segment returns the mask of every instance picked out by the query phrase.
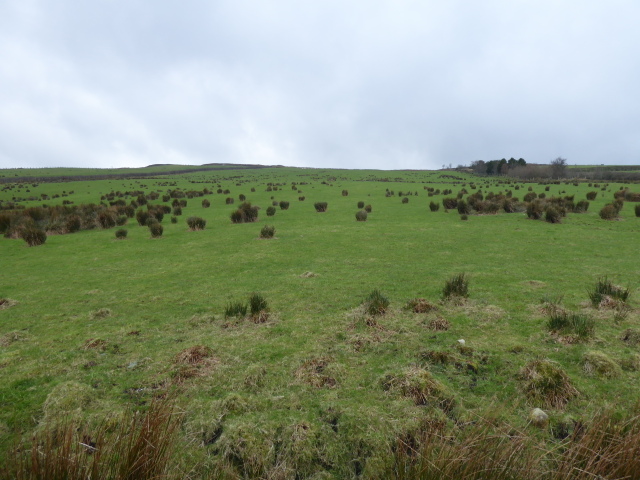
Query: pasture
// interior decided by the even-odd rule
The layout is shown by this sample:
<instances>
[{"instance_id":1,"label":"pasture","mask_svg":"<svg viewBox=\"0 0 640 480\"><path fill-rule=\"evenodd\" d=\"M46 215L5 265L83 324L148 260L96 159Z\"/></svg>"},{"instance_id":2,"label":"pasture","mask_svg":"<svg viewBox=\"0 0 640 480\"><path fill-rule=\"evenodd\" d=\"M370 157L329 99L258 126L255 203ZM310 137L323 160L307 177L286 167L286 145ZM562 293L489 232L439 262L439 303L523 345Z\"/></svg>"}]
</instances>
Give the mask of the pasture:
<instances>
[{"instance_id":1,"label":"pasture","mask_svg":"<svg viewBox=\"0 0 640 480\"><path fill-rule=\"evenodd\" d=\"M163 168L131 170L144 175L102 178L103 172L82 169L83 180L73 180L74 172L1 170L0 201L3 208L67 206L146 200L134 209L148 211L148 205L168 205L158 239L132 216L121 226L49 234L44 245L30 247L16 235L0 239L0 419L0 456L8 457L14 446L65 422L110 432L132 411L147 409L155 401L169 401L180 418L167 472L177 478L380 478L404 475L398 465L398 444L419 447L434 425L451 435L489 417L497 432L503 424L551 451L578 428L606 412L607 418L627 418L636 412L640 374L639 255L640 218L635 215L635 202L625 201L615 220L602 220L598 213L622 188L640 193L638 184L551 181L536 183L450 171L369 171L287 168L225 169L163 175ZM531 192L578 202L597 191L585 213L568 212L557 224L528 218L524 196ZM479 191L490 197L518 199L514 213L478 214L472 208L464 221L456 208L445 209L443 198L466 200ZM529 373L542 360L559 369L565 390L539 387ZM594 304L589 295L603 278L628 291L628 299ZM588 319L592 328L585 334L549 323L558 311ZM230 305L247 303L254 293L268 302L263 315L228 315ZM468 297L443 298L444 282L463 272L469 280ZM260 208L255 222L233 223L229 217L244 201ZM385 313L371 314L362 303L376 289L389 301ZM548 425L535 426L528 415L537 406L549 415ZM194 215L207 221L204 230L190 230L186 220ZM356 221L359 204L372 207L365 221ZM275 226L274 238L259 238L264 225ZM178 216L171 205L175 199L186 201ZM313 204L327 202L326 212L317 212ZM117 229L127 229L126 239L116 239ZM64 177L65 181L46 182L46 177Z\"/></svg>"}]
</instances>

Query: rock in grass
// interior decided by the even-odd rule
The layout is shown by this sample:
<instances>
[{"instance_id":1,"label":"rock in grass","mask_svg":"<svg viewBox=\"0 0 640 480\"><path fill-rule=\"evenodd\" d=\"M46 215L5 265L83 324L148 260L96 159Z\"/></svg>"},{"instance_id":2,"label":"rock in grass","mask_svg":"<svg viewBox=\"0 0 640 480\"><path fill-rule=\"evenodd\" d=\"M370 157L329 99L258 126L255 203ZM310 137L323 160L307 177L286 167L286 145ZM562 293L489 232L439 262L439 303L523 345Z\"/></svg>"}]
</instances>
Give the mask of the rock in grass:
<instances>
[{"instance_id":1,"label":"rock in grass","mask_svg":"<svg viewBox=\"0 0 640 480\"><path fill-rule=\"evenodd\" d=\"M548 424L549 420L549 415L539 408L534 408L529 415L529 419L532 424L537 427L541 428L545 428Z\"/></svg>"}]
</instances>

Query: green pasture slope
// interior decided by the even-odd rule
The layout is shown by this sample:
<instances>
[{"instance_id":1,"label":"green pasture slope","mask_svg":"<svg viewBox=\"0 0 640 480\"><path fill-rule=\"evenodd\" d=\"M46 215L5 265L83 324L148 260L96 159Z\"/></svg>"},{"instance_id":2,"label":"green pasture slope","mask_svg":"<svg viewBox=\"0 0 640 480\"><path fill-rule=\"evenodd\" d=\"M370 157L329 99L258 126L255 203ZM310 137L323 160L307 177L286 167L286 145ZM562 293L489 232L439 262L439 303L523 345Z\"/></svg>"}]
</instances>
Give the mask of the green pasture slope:
<instances>
[{"instance_id":1,"label":"green pasture slope","mask_svg":"<svg viewBox=\"0 0 640 480\"><path fill-rule=\"evenodd\" d=\"M0 298L9 300L0 311L0 444L4 456L15 443L66 418L75 418L90 425L118 419L124 410L147 406L154 397L168 393L185 415L179 434L180 449L171 467L197 478L225 468L246 477L275 468L274 448L288 452L301 478L373 477L388 466L394 442L433 419L456 425L493 410L520 431L535 430L526 418L536 403L525 396L520 371L529 361L545 358L558 363L579 393L564 406L545 408L553 424L568 417L585 421L602 408L625 411L637 403L640 347L622 339L624 332L640 330L640 257L638 253L640 221L634 214L634 203L626 202L617 221L603 221L597 213L623 184L551 184L546 194L584 199L587 192L598 191L586 214L569 214L559 225L528 219L525 213L472 215L464 222L456 210L430 212L429 201L442 203L443 195L428 196L425 187L473 192L471 182L485 193L511 190L520 200L529 190L544 193L546 185L517 183L447 171L358 171L275 167L256 169L230 169L134 178L0 183L0 200L26 206L95 203L112 191L160 192L159 205L167 189L211 190L215 193L190 199L175 225L166 214L162 238L151 239L148 228L129 218L127 239L116 240L115 228L49 236L44 245L30 248L20 239L0 238ZM573 342L548 332L544 299L596 318L595 333L588 340ZM440 401L417 402L400 390L385 388L385 379L418 369L429 370L450 402L445 409ZM594 309L586 294L602 275L631 288L630 310ZM268 299L269 317L265 323L224 317L225 306L234 301L245 301L255 291ZM470 298L460 302L439 302L445 280L462 271L470 277ZM584 368L586 352L602 352L623 368L611 379ZM358 305L375 288L391 300L388 314L368 319ZM229 218L242 194L261 209L256 223L232 224ZM180 363L180 353L193 346L208 346L209 357L191 368ZM424 298L438 307L430 313L415 313L401 308L413 298ZM204 231L189 231L185 219L195 214L207 221ZM265 209L275 201L290 201L289 208L267 218ZM359 200L373 207L366 222L355 221ZM276 226L273 240L258 238L264 224ZM428 352L445 352L453 361L438 364ZM435 320L450 322L448 331L429 328ZM316 213L314 202L328 202L328 211ZM46 174L52 177L73 175L68 170ZM553 440L551 433L540 433L542 442ZM16 172L0 171L4 182ZM628 184L629 191L640 192L639 184ZM99 175L84 169L80 175Z\"/></svg>"}]
</instances>

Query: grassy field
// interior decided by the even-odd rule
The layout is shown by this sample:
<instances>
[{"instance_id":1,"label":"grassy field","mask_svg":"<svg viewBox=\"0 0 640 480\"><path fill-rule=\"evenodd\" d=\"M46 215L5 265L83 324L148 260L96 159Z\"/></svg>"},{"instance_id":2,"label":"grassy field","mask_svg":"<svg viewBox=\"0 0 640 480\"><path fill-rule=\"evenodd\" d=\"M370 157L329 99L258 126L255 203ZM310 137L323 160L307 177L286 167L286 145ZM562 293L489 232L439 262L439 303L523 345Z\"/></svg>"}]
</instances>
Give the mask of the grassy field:
<instances>
[{"instance_id":1,"label":"grassy field","mask_svg":"<svg viewBox=\"0 0 640 480\"><path fill-rule=\"evenodd\" d=\"M399 439L416 437L435 421L454 429L489 416L549 446L558 441L558 426L586 424L598 413L631 411L637 403L640 362L638 219L632 202L626 202L615 221L602 220L597 213L623 185L578 183L526 184L453 172L324 170L279 167L253 170L224 170L145 178L0 184L0 201L22 206L100 204L111 191L128 203L137 197L123 192L159 193L158 205L169 189L215 192L188 199L176 224L165 214L162 237L151 238L148 228L128 219L126 240L116 240L114 228L48 236L46 244L29 248L20 238L1 238L0 315L0 445L5 456L15 443L64 421L79 421L90 429L105 422L116 424L132 409L146 408L154 398L169 398L181 413L177 452L170 462L170 472L180 478L388 478ZM455 208L445 211L441 201L465 188L468 194L510 191L521 200L528 191L583 200L588 192L598 192L586 213L570 213L557 224L529 219L524 212L461 216ZM522 368L542 358L560 367L577 393L563 402L552 404L531 395ZM595 321L594 331L583 339L548 330L547 321L554 308L580 314ZM631 290L626 305L595 308L587 294L603 276ZM268 301L268 314L259 320L224 316L230 302L246 302L256 292ZM445 281L463 271L469 278L469 297L441 301ZM238 207L240 195L261 208L255 223L232 224L230 214ZM367 315L361 303L376 288L391 302L385 315ZM537 406L551 416L547 428L533 426L528 415ZM422 298L430 311L422 314L402 307L413 299ZM204 231L190 231L185 221L196 215L207 221ZM291 206L269 218L265 211L273 202L288 201ZM359 201L372 206L366 222L355 221ZM259 239L264 224L276 227L274 239ZM315 212L315 202L328 202L327 212ZM453 192L428 196L427 188ZM440 204L439 211L429 211L430 201ZM630 192L640 192L640 185L628 184ZM0 171L7 179L16 172ZM598 369L597 358L609 369Z\"/></svg>"}]
</instances>

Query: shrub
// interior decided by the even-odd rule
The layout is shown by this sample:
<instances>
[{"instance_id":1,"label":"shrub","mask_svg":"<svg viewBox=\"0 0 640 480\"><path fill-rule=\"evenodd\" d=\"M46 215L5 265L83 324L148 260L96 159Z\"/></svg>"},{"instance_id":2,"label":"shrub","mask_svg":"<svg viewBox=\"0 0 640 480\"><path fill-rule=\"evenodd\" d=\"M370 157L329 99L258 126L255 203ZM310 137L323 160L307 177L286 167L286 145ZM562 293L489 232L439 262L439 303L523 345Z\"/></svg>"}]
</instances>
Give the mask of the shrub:
<instances>
[{"instance_id":1,"label":"shrub","mask_svg":"<svg viewBox=\"0 0 640 480\"><path fill-rule=\"evenodd\" d=\"M357 208L359 209L363 209L365 205L365 202L361 201L360 200L357 204Z\"/></svg>"},{"instance_id":2,"label":"shrub","mask_svg":"<svg viewBox=\"0 0 640 480\"><path fill-rule=\"evenodd\" d=\"M231 197L228 197L225 199L225 203L228 205L233 204L235 200Z\"/></svg>"},{"instance_id":3,"label":"shrub","mask_svg":"<svg viewBox=\"0 0 640 480\"><path fill-rule=\"evenodd\" d=\"M300 201L304 201L305 200L305 196L302 196L298 197L299 202Z\"/></svg>"},{"instance_id":4,"label":"shrub","mask_svg":"<svg viewBox=\"0 0 640 480\"><path fill-rule=\"evenodd\" d=\"M244 202L246 200L246 196L244 194L240 194L238 198L239 198L239 201Z\"/></svg>"},{"instance_id":5,"label":"shrub","mask_svg":"<svg viewBox=\"0 0 640 480\"><path fill-rule=\"evenodd\" d=\"M274 237L275 233L275 227L273 226L266 225L264 226L263 226L260 232L260 238L269 239Z\"/></svg>"},{"instance_id":6,"label":"shrub","mask_svg":"<svg viewBox=\"0 0 640 480\"><path fill-rule=\"evenodd\" d=\"M574 209L574 213L583 213L587 211L589 207L589 201L585 200L581 200L575 205Z\"/></svg>"},{"instance_id":7,"label":"shrub","mask_svg":"<svg viewBox=\"0 0 640 480\"><path fill-rule=\"evenodd\" d=\"M355 215L357 221L366 221L368 216L367 212L364 210L359 210Z\"/></svg>"},{"instance_id":8,"label":"shrub","mask_svg":"<svg viewBox=\"0 0 640 480\"><path fill-rule=\"evenodd\" d=\"M452 297L459 297L464 298L468 297L469 279L464 272L453 276L445 282L445 285L443 289L442 294L443 299L448 299Z\"/></svg>"},{"instance_id":9,"label":"shrub","mask_svg":"<svg viewBox=\"0 0 640 480\"><path fill-rule=\"evenodd\" d=\"M326 202L317 202L313 204L316 211L317 212L321 213L326 211L328 207L328 203Z\"/></svg>"},{"instance_id":10,"label":"shrub","mask_svg":"<svg viewBox=\"0 0 640 480\"><path fill-rule=\"evenodd\" d=\"M543 207L540 201L535 200L527 204L526 211L527 217L536 220L541 218L543 213Z\"/></svg>"},{"instance_id":11,"label":"shrub","mask_svg":"<svg viewBox=\"0 0 640 480\"><path fill-rule=\"evenodd\" d=\"M163 232L163 226L159 223L155 222L157 223L153 223L148 227L152 238L158 238L162 236Z\"/></svg>"},{"instance_id":12,"label":"shrub","mask_svg":"<svg viewBox=\"0 0 640 480\"><path fill-rule=\"evenodd\" d=\"M433 201L432 200L429 204L429 207L431 212L435 212L439 211L440 205L437 203Z\"/></svg>"},{"instance_id":13,"label":"shrub","mask_svg":"<svg viewBox=\"0 0 640 480\"><path fill-rule=\"evenodd\" d=\"M266 210L266 215L269 216L274 216L276 212L276 208L273 206L269 206Z\"/></svg>"},{"instance_id":14,"label":"shrub","mask_svg":"<svg viewBox=\"0 0 640 480\"><path fill-rule=\"evenodd\" d=\"M287 210L289 207L289 202L287 201L280 201L279 204L281 210Z\"/></svg>"},{"instance_id":15,"label":"shrub","mask_svg":"<svg viewBox=\"0 0 640 480\"><path fill-rule=\"evenodd\" d=\"M38 227L34 225L25 225L19 229L19 236L26 242L29 247L41 245L45 243L47 239L47 235L45 231Z\"/></svg>"},{"instance_id":16,"label":"shrub","mask_svg":"<svg viewBox=\"0 0 640 480\"><path fill-rule=\"evenodd\" d=\"M172 216L171 219L171 223L173 224L177 224L178 222L178 218L176 216Z\"/></svg>"},{"instance_id":17,"label":"shrub","mask_svg":"<svg viewBox=\"0 0 640 480\"><path fill-rule=\"evenodd\" d=\"M449 197L443 199L442 202L445 209L453 209L457 208L458 200L455 198Z\"/></svg>"},{"instance_id":18,"label":"shrub","mask_svg":"<svg viewBox=\"0 0 640 480\"><path fill-rule=\"evenodd\" d=\"M141 209L136 212L136 219L137 221L140 226L146 226L148 220L150 216L148 212Z\"/></svg>"},{"instance_id":19,"label":"shrub","mask_svg":"<svg viewBox=\"0 0 640 480\"><path fill-rule=\"evenodd\" d=\"M546 208L545 213L545 221L551 223L560 223L562 218L562 216L558 210L554 207L550 206Z\"/></svg>"},{"instance_id":20,"label":"shrub","mask_svg":"<svg viewBox=\"0 0 640 480\"><path fill-rule=\"evenodd\" d=\"M529 192L523 197L523 201L528 202L530 202L536 199L537 198L537 194L534 192Z\"/></svg>"},{"instance_id":21,"label":"shrub","mask_svg":"<svg viewBox=\"0 0 640 480\"><path fill-rule=\"evenodd\" d=\"M372 206L369 204L364 207L364 209L367 213L371 213L372 209Z\"/></svg>"},{"instance_id":22,"label":"shrub","mask_svg":"<svg viewBox=\"0 0 640 480\"><path fill-rule=\"evenodd\" d=\"M66 221L66 229L68 233L74 233L80 230L82 225L82 221L80 217L77 215L73 215L69 217L68 217Z\"/></svg>"},{"instance_id":23,"label":"shrub","mask_svg":"<svg viewBox=\"0 0 640 480\"><path fill-rule=\"evenodd\" d=\"M187 223L189 227L189 229L193 231L198 230L204 230L206 225L206 220L200 217L194 216L192 216L187 219Z\"/></svg>"},{"instance_id":24,"label":"shrub","mask_svg":"<svg viewBox=\"0 0 640 480\"><path fill-rule=\"evenodd\" d=\"M615 209L617 214L621 211L624 205L624 201L620 198L619 198L615 200L614 201L612 204Z\"/></svg>"},{"instance_id":25,"label":"shrub","mask_svg":"<svg viewBox=\"0 0 640 480\"><path fill-rule=\"evenodd\" d=\"M595 200L597 195L597 191L591 191L586 194L586 198L591 201Z\"/></svg>"},{"instance_id":26,"label":"shrub","mask_svg":"<svg viewBox=\"0 0 640 480\"><path fill-rule=\"evenodd\" d=\"M348 190L342 190L342 196L348 196L349 192L348 194Z\"/></svg>"},{"instance_id":27,"label":"shrub","mask_svg":"<svg viewBox=\"0 0 640 480\"><path fill-rule=\"evenodd\" d=\"M103 210L98 214L97 219L98 224L101 228L106 229L113 228L116 224L116 215L114 211L108 210Z\"/></svg>"},{"instance_id":28,"label":"shrub","mask_svg":"<svg viewBox=\"0 0 640 480\"><path fill-rule=\"evenodd\" d=\"M640 204L639 204L634 207L635 212L635 216L638 217L640 217Z\"/></svg>"},{"instance_id":29,"label":"shrub","mask_svg":"<svg viewBox=\"0 0 640 480\"><path fill-rule=\"evenodd\" d=\"M248 307L245 303L239 302L230 302L225 308L225 318L234 317L243 317L246 315Z\"/></svg>"},{"instance_id":30,"label":"shrub","mask_svg":"<svg viewBox=\"0 0 640 480\"><path fill-rule=\"evenodd\" d=\"M616 285L605 276L598 279L594 287L588 294L590 300L593 306L597 308L603 306L616 306L618 302L626 303L630 295L630 288Z\"/></svg>"},{"instance_id":31,"label":"shrub","mask_svg":"<svg viewBox=\"0 0 640 480\"><path fill-rule=\"evenodd\" d=\"M209 200L207 199L203 199L202 202L202 207L205 208L209 208L211 204Z\"/></svg>"},{"instance_id":32,"label":"shrub","mask_svg":"<svg viewBox=\"0 0 640 480\"><path fill-rule=\"evenodd\" d=\"M230 218L233 223L249 223L257 221L258 217L258 213L259 207L255 206L252 206L250 202L243 202L240 206L236 211L232 212Z\"/></svg>"},{"instance_id":33,"label":"shrub","mask_svg":"<svg viewBox=\"0 0 640 480\"><path fill-rule=\"evenodd\" d=\"M536 404L546 408L563 408L572 398L576 397L579 393L572 384L569 378L559 365L547 359L538 359L530 362L523 367L520 371L520 377L523 382L523 390L527 398Z\"/></svg>"},{"instance_id":34,"label":"shrub","mask_svg":"<svg viewBox=\"0 0 640 480\"><path fill-rule=\"evenodd\" d=\"M262 312L268 311L268 304L265 298L261 294L257 293L252 293L249 298L249 308L251 315L258 315Z\"/></svg>"},{"instance_id":35,"label":"shrub","mask_svg":"<svg viewBox=\"0 0 640 480\"><path fill-rule=\"evenodd\" d=\"M129 232L125 229L117 229L115 233L115 237L118 239L124 239L127 237L128 233Z\"/></svg>"},{"instance_id":36,"label":"shrub","mask_svg":"<svg viewBox=\"0 0 640 480\"><path fill-rule=\"evenodd\" d=\"M405 204L409 202L409 198L407 197L403 197L402 200L402 204Z\"/></svg>"},{"instance_id":37,"label":"shrub","mask_svg":"<svg viewBox=\"0 0 640 480\"><path fill-rule=\"evenodd\" d=\"M373 316L384 315L388 309L389 303L388 298L383 295L379 290L375 289L366 297L363 303L366 312Z\"/></svg>"},{"instance_id":38,"label":"shrub","mask_svg":"<svg viewBox=\"0 0 640 480\"><path fill-rule=\"evenodd\" d=\"M121 215L116 218L116 225L118 226L122 226L126 224L128 219L129 218L125 215Z\"/></svg>"},{"instance_id":39,"label":"shrub","mask_svg":"<svg viewBox=\"0 0 640 480\"><path fill-rule=\"evenodd\" d=\"M461 216L460 214L460 219L463 221L467 221L468 219L468 215L466 214L462 214Z\"/></svg>"},{"instance_id":40,"label":"shrub","mask_svg":"<svg viewBox=\"0 0 640 480\"><path fill-rule=\"evenodd\" d=\"M469 214L471 209L468 203L461 199L462 200L459 200L456 208L457 208L459 214L463 215L467 215Z\"/></svg>"}]
</instances>

